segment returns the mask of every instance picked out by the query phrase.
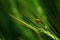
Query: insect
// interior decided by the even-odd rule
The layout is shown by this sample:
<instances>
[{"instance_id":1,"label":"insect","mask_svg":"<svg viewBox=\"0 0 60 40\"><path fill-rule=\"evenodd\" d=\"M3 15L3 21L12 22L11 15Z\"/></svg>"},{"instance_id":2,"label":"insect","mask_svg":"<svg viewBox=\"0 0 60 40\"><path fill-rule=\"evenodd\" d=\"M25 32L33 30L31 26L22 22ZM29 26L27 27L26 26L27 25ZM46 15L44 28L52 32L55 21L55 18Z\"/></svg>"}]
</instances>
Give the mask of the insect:
<instances>
[{"instance_id":1,"label":"insect","mask_svg":"<svg viewBox=\"0 0 60 40\"><path fill-rule=\"evenodd\" d=\"M35 22L40 23L40 19L39 18L35 20L37 21Z\"/></svg>"}]
</instances>

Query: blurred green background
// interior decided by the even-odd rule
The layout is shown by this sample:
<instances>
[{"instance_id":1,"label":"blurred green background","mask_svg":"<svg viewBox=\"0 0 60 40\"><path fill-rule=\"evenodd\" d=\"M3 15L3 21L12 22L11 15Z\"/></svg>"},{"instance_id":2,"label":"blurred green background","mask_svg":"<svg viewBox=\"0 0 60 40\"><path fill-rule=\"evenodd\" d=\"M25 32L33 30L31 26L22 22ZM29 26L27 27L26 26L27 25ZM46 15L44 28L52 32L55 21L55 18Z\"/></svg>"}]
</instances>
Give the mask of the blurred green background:
<instances>
[{"instance_id":1,"label":"blurred green background","mask_svg":"<svg viewBox=\"0 0 60 40\"><path fill-rule=\"evenodd\" d=\"M60 0L0 0L0 40L60 40ZM39 23L35 20L40 19L40 22Z\"/></svg>"}]
</instances>

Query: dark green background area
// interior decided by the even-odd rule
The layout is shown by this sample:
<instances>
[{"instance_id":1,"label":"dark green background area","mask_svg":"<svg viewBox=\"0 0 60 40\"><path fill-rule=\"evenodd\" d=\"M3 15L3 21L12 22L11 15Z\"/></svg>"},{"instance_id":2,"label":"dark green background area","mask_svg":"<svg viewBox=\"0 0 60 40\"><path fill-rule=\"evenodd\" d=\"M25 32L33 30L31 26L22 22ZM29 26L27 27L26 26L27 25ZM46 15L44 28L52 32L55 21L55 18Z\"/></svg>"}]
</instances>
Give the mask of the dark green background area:
<instances>
[{"instance_id":1,"label":"dark green background area","mask_svg":"<svg viewBox=\"0 0 60 40\"><path fill-rule=\"evenodd\" d=\"M60 40L60 0L0 0L0 39L3 40ZM37 23L36 20L37 19L39 18L40 19L40 23ZM16 17L17 19L13 18ZM22 21L19 21L20 19ZM48 34L51 33L50 35ZM19 20L17 20L18 18ZM46 27L47 25L47 29ZM10 16L11 15L13 16ZM30 28L31 27L33 28Z\"/></svg>"}]
</instances>

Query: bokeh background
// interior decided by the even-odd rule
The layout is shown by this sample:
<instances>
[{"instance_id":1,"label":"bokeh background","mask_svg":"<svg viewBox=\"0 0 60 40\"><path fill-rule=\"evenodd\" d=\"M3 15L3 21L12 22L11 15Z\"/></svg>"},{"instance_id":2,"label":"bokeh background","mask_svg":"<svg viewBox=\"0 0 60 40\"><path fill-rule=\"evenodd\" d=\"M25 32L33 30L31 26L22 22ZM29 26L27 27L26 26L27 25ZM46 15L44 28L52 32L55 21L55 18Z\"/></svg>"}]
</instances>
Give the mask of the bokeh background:
<instances>
[{"instance_id":1,"label":"bokeh background","mask_svg":"<svg viewBox=\"0 0 60 40\"><path fill-rule=\"evenodd\" d=\"M60 0L0 0L0 40L60 40ZM38 24L37 20L38 22L38 20L36 19L40 19Z\"/></svg>"}]
</instances>

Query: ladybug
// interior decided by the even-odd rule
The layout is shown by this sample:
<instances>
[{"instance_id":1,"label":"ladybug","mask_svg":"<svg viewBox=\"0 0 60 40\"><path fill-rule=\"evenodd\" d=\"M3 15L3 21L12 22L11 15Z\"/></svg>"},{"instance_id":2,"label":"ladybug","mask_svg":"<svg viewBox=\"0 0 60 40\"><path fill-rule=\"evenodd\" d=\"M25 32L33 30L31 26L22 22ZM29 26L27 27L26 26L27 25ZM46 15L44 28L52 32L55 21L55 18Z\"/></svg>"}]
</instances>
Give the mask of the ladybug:
<instances>
[{"instance_id":1,"label":"ladybug","mask_svg":"<svg viewBox=\"0 0 60 40\"><path fill-rule=\"evenodd\" d=\"M39 18L35 20L37 21L35 22L40 23L40 19Z\"/></svg>"}]
</instances>

